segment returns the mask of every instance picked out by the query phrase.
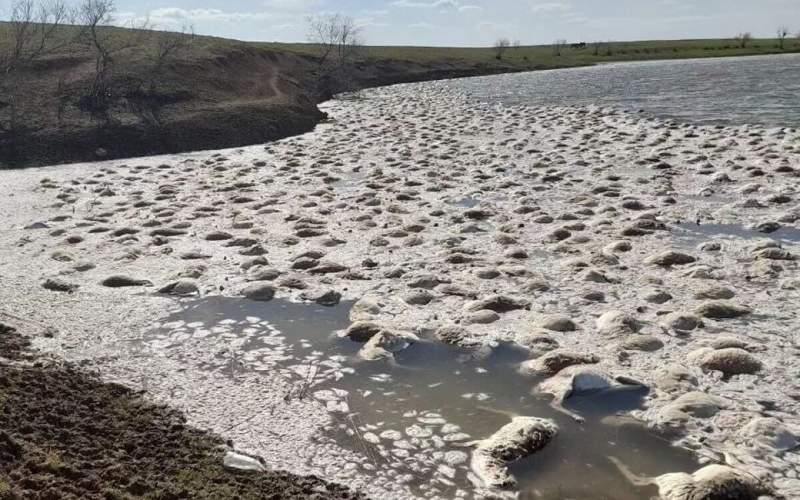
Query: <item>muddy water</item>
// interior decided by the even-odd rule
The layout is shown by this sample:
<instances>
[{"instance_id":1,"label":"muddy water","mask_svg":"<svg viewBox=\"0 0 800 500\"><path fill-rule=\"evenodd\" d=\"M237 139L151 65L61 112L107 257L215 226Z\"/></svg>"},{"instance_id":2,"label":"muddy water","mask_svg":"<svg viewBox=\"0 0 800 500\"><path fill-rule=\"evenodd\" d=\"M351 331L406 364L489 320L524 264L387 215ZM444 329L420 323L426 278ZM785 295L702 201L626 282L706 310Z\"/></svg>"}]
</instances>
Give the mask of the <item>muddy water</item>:
<instances>
[{"instance_id":1,"label":"muddy water","mask_svg":"<svg viewBox=\"0 0 800 500\"><path fill-rule=\"evenodd\" d=\"M800 126L800 103L796 98L800 85L800 54L774 56L612 63L589 67L451 80L440 85L464 91L475 100L508 104L557 105L602 105L635 111L642 110L653 115L686 123L736 125L746 123L761 124L773 127Z\"/></svg>"},{"instance_id":2,"label":"muddy water","mask_svg":"<svg viewBox=\"0 0 800 500\"><path fill-rule=\"evenodd\" d=\"M314 397L329 408L334 422L327 431L332 439L369 457L361 466L372 473L389 475L422 496L471 496L469 461L472 441L488 437L517 414L555 419L562 431L546 450L513 466L523 498L553 498L632 500L651 497L656 491L631 487L607 458L614 455L637 472L650 475L696 469L696 461L690 453L674 447L639 426L614 416L642 406L645 389L609 391L569 400L567 406L586 418L582 425L550 407L546 398L531 394L536 380L516 374L515 365L529 357L526 351L507 343L479 352L458 349L430 340L424 332L418 332L424 340L397 354L395 363L359 361L356 355L361 345L338 337L334 332L348 327L349 303L330 308L276 300L267 303L212 297L183 303L183 310L162 322L161 327L143 339L151 348L200 339L219 345L217 360L201 368L218 371L220 376L234 376L243 370L261 371L266 378L279 373L293 381L294 390L287 397Z\"/></svg>"},{"instance_id":3,"label":"muddy water","mask_svg":"<svg viewBox=\"0 0 800 500\"><path fill-rule=\"evenodd\" d=\"M770 240L787 244L800 244L800 229L793 227L782 227L775 231L770 233L760 232L754 229L750 229L740 224L695 224L690 223L677 225L678 232L675 234L676 238L699 242L717 238L721 239Z\"/></svg>"}]
</instances>

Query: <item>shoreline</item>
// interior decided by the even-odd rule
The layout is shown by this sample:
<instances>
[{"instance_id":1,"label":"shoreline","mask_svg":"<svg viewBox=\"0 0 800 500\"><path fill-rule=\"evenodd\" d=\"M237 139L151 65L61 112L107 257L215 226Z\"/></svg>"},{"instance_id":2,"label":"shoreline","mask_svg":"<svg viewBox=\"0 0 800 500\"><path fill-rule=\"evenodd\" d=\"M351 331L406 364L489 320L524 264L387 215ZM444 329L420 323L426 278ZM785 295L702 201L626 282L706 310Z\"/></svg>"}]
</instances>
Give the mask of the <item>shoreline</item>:
<instances>
[{"instance_id":1,"label":"shoreline","mask_svg":"<svg viewBox=\"0 0 800 500\"><path fill-rule=\"evenodd\" d=\"M772 474L780 492L790 497L799 493L798 464L785 448L784 436L799 436L798 399L782 389L792 386L796 314L789 306L797 299L798 241L784 240L782 249L747 237L703 232L681 222L745 226L771 223L797 230L793 185L800 169L796 134L771 135L756 125L723 133L713 127L686 126L694 135L674 134L658 120L604 108L513 107L475 106L435 82L369 90L366 102L332 101L324 106L336 120L303 135L260 146L191 155L140 159L141 170L117 160L87 170L78 165L1 172L6 227L0 234L2 302L18 316L32 318L42 326L60 325L54 337L36 336L35 345L97 369L105 376L148 388L155 398L183 410L191 423L220 431L236 405L240 416L274 401L275 415L228 433L249 451L300 474L313 473L382 496L392 496L390 474L376 483L359 452L312 444L331 417L318 401L281 402L286 385L263 386L252 373L232 384L197 370L197 362L210 362L221 345L152 344L159 356L128 360L121 345L160 325L181 303L164 296L98 285L111 274L150 280L157 289L196 265L179 257L190 252L206 255L195 281L205 295L239 296L255 275L240 265L252 258L205 237L216 230L255 240L267 250L261 272L275 268L277 297L295 300L333 290L356 304L350 320L370 320L400 333L456 325L463 329L465 344L503 341L529 347L534 359L544 344L599 356L595 368L610 376L637 379L650 388L646 409L630 413L680 444L744 469ZM483 299L498 294L530 301L530 310L474 315L472 297ZM45 278L55 278L80 286L72 295L41 289ZM326 254L306 270L293 265L299 255L312 250ZM181 230L161 240L150 235L153 226ZM325 262L337 263L329 275L314 273ZM123 339L107 327L124 319ZM248 433L270 429L263 444ZM307 448L325 455L309 465ZM50 228L19 230L41 220ZM458 203L468 197L478 202L469 208ZM713 360L724 354L734 360L719 364ZM87 258L96 268L77 270ZM274 358L258 359L268 367ZM355 465L340 471L342 461Z\"/></svg>"},{"instance_id":2,"label":"shoreline","mask_svg":"<svg viewBox=\"0 0 800 500\"><path fill-rule=\"evenodd\" d=\"M7 323L20 321L3 316L0 325L0 348L3 373L0 381L3 463L0 467L0 490L4 498L19 499L48 494L61 498L70 497L89 499L135 496L182 497L187 495L197 499L213 499L225 497L262 498L269 495L323 499L335 498L356 500L362 497L341 486L324 482L313 476L301 477L264 469L259 473L249 472L224 465L235 451L219 437L188 426L183 415L171 408L155 405L139 392L111 383L104 383L84 369L32 350L24 337Z\"/></svg>"},{"instance_id":3,"label":"shoreline","mask_svg":"<svg viewBox=\"0 0 800 500\"><path fill-rule=\"evenodd\" d=\"M241 102L216 101L189 103L187 109L166 106L160 125L154 127L130 122L130 117L125 117L117 124L97 127L93 122L73 126L67 125L23 132L22 139L16 146L12 158L11 149L0 144L0 169L35 168L57 163L75 163L136 158L157 155L252 146L308 133L327 118L318 108L325 98L313 97L312 84L307 74L309 62L308 56L289 53L283 54L273 66L265 69L265 79L272 73L272 77L285 80L277 95L269 97L244 98ZM421 64L397 60L378 60L359 63L355 78L366 91L393 85L544 71L585 68L599 65L777 56L799 54L799 49L773 53L710 55L702 57L652 58L639 60L615 59L609 61L571 62L561 65L530 62L523 66L499 62L486 63L449 61Z\"/></svg>"}]
</instances>

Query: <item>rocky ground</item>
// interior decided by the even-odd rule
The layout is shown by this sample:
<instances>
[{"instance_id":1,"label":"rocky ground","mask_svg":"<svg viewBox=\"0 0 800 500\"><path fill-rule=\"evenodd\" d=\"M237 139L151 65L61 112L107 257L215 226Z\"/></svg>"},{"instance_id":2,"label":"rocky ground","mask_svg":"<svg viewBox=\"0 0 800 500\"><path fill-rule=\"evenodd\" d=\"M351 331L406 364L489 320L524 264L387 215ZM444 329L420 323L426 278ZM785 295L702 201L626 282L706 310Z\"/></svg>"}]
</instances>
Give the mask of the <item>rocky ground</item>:
<instances>
[{"instance_id":1,"label":"rocky ground","mask_svg":"<svg viewBox=\"0 0 800 500\"><path fill-rule=\"evenodd\" d=\"M332 102L326 108L332 121L303 136L245 149L0 173L3 227L0 236L0 310L25 327L38 347L89 365L108 378L147 390L151 397L183 411L192 425L213 430L277 468L343 482L377 496L408 496L396 473L376 477L361 453L320 439L320 430L331 423L331 402L292 396L292 381L248 372L232 380L196 368L219 358L219 353L169 343L145 356L130 356L129 348L181 306L175 294L227 295L265 301L278 297L329 304L352 298L350 337L363 342L362 359L388 358L427 331L435 331L443 342L477 348L502 339L529 348L532 361L521 364L521 371L552 376L535 389L555 395L555 404L588 385L641 384L650 387L646 409L632 412L657 432L697 452L705 463L723 463L773 484L777 495L800 497L798 349L798 299L800 136L795 130L680 125L607 109L511 107L472 103L445 83L407 85L369 91L365 100ZM265 374L285 353L278 338L258 361ZM183 336L187 346L200 334Z\"/></svg>"}]
</instances>

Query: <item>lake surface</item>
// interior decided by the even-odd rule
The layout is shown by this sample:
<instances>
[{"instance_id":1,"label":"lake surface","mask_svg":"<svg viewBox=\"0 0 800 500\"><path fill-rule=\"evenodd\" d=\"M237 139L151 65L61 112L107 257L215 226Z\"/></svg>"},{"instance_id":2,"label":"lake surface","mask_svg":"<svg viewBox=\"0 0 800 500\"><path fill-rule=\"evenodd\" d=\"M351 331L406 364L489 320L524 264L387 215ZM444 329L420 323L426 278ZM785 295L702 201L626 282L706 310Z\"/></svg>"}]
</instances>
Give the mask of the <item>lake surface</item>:
<instances>
[{"instance_id":1,"label":"lake surface","mask_svg":"<svg viewBox=\"0 0 800 500\"><path fill-rule=\"evenodd\" d=\"M365 473L387 472L421 497L433 495L450 499L472 490L469 463L473 440L485 439L517 415L550 418L558 424L560 432L544 450L511 466L522 498L593 500L637 500L657 494L653 487L637 488L630 484L608 458L613 456L643 476L694 470L699 466L692 453L671 445L631 420L617 417L642 406L648 389L640 387L620 387L567 399L567 407L586 418L581 424L550 406L548 396L538 395L533 390L539 379L518 374L517 365L531 354L515 344L498 344L486 352L443 345L428 332L420 332L422 339L396 355L396 361L361 361L356 354L362 345L334 334L348 326L351 302L329 307L276 300L265 303L216 296L184 302L182 310L163 321L162 327L146 336L143 342L159 350L178 343L211 343L228 349L220 349L221 360L228 360L230 348L238 351L235 362L208 365L204 368L222 377L233 377L244 371L254 371L269 379L280 372L298 388L290 396L315 398L330 409L333 423L327 431L331 441L368 456Z\"/></svg>"},{"instance_id":2,"label":"lake surface","mask_svg":"<svg viewBox=\"0 0 800 500\"><path fill-rule=\"evenodd\" d=\"M649 115L690 123L731 125L756 124L771 127L800 128L800 54L771 56L622 63L613 63L590 67L454 80L445 84L466 92L470 97L483 102L501 102L505 104L554 105L594 105L615 107L631 111L642 111Z\"/></svg>"}]
</instances>

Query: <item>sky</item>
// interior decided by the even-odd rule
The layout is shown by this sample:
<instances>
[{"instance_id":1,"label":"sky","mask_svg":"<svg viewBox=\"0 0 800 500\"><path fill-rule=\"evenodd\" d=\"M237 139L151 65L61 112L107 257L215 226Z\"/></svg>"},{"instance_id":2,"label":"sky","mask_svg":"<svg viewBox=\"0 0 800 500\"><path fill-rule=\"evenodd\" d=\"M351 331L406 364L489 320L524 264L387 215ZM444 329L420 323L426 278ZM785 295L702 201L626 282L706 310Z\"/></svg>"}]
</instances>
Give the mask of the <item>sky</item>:
<instances>
[{"instance_id":1,"label":"sky","mask_svg":"<svg viewBox=\"0 0 800 500\"><path fill-rule=\"evenodd\" d=\"M116 0L119 23L148 15L158 28L174 29L188 23L193 25L197 33L256 41L302 42L307 40L306 17L314 13L341 13L354 18L363 29L365 41L373 45L488 46L501 36L527 44L547 44L561 38L574 42L698 38L725 38L746 31L758 36L773 37L779 26L787 25L793 33L800 32L800 0Z\"/></svg>"}]
</instances>

